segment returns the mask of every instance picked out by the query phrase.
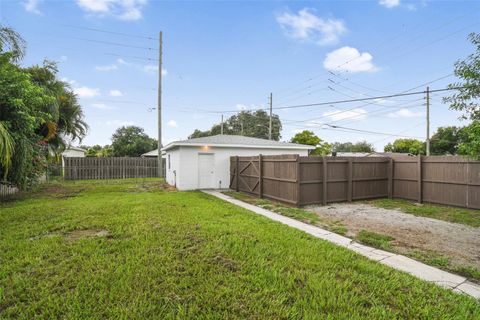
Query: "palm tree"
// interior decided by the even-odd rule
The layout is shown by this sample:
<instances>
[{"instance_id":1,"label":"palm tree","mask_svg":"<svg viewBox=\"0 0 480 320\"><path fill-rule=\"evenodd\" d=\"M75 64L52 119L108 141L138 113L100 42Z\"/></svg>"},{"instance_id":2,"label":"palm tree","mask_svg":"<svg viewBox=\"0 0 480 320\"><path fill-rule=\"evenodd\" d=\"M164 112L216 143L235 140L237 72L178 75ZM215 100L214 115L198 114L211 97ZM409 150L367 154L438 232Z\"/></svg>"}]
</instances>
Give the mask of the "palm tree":
<instances>
[{"instance_id":1,"label":"palm tree","mask_svg":"<svg viewBox=\"0 0 480 320\"><path fill-rule=\"evenodd\" d=\"M26 48L25 41L16 31L11 28L0 25L0 52L11 52L13 56L13 60L16 61L20 60L24 57Z\"/></svg>"},{"instance_id":2,"label":"palm tree","mask_svg":"<svg viewBox=\"0 0 480 320\"><path fill-rule=\"evenodd\" d=\"M3 179L5 179L11 166L11 161L14 150L14 142L9 132L4 123L0 121L0 164L3 169Z\"/></svg>"}]
</instances>

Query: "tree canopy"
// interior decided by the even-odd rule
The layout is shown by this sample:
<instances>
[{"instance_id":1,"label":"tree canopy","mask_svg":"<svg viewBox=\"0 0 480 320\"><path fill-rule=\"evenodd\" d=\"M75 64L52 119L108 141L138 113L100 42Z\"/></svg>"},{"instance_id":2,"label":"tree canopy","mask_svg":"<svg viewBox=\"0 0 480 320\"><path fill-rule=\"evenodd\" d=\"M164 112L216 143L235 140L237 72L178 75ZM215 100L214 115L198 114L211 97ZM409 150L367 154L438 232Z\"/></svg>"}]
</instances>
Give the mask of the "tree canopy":
<instances>
[{"instance_id":1,"label":"tree canopy","mask_svg":"<svg viewBox=\"0 0 480 320\"><path fill-rule=\"evenodd\" d=\"M291 139L290 143L295 143L309 145L316 146L316 148L310 152L310 155L328 155L331 151L331 146L316 135L312 131L308 130L303 131L298 133Z\"/></svg>"},{"instance_id":2,"label":"tree canopy","mask_svg":"<svg viewBox=\"0 0 480 320\"><path fill-rule=\"evenodd\" d=\"M255 111L242 111L228 118L224 123L224 134L229 135L244 135L244 136L268 139L269 131L269 114L263 110L257 110ZM210 130L203 131L196 129L189 137L189 139L215 135L221 134L221 124L214 124ZM281 122L278 115L272 115L272 139L278 141L281 137L280 133L282 128Z\"/></svg>"},{"instance_id":3,"label":"tree canopy","mask_svg":"<svg viewBox=\"0 0 480 320\"><path fill-rule=\"evenodd\" d=\"M343 143L337 142L333 143L332 148L333 151L340 152L373 152L375 151L373 145L369 143L366 141L361 141L356 143L348 142Z\"/></svg>"},{"instance_id":4,"label":"tree canopy","mask_svg":"<svg viewBox=\"0 0 480 320\"><path fill-rule=\"evenodd\" d=\"M136 126L123 126L118 128L112 136L112 142L111 146L113 150L113 155L119 157L127 156L132 157L137 157L156 148L157 148L157 140L150 137L144 132L144 129Z\"/></svg>"},{"instance_id":5,"label":"tree canopy","mask_svg":"<svg viewBox=\"0 0 480 320\"><path fill-rule=\"evenodd\" d=\"M450 84L449 87L456 90L451 96L444 98L444 102L449 103L451 109L457 110L463 112L462 118L472 120L471 124L463 129L463 134L464 141L460 141L458 149L459 153L464 154L477 159L480 158L480 132L478 131L480 127L480 106L479 102L480 96L480 33L472 33L468 36L476 51L463 60L458 60L454 66L454 73L461 81Z\"/></svg>"},{"instance_id":6,"label":"tree canopy","mask_svg":"<svg viewBox=\"0 0 480 320\"><path fill-rule=\"evenodd\" d=\"M58 154L67 143L76 140L81 140L86 132L87 126L83 119L83 112L74 94L67 84L57 79L57 69L55 64L47 61L41 66L35 66L28 68L23 68L16 64L23 57L25 48L23 39L12 29L0 26L0 174L1 178L13 183L22 188L35 183L39 175L44 171L44 167L49 151L54 154Z\"/></svg>"},{"instance_id":7,"label":"tree canopy","mask_svg":"<svg viewBox=\"0 0 480 320\"><path fill-rule=\"evenodd\" d=\"M384 147L384 151L386 152L409 153L415 155L424 154L425 152L425 146L423 142L419 140L415 139L396 139L393 143L389 143Z\"/></svg>"},{"instance_id":8,"label":"tree canopy","mask_svg":"<svg viewBox=\"0 0 480 320\"><path fill-rule=\"evenodd\" d=\"M430 151L432 155L454 155L458 153L458 147L461 142L464 141L464 137L463 128L452 126L445 127L439 127L433 135L430 140Z\"/></svg>"}]
</instances>

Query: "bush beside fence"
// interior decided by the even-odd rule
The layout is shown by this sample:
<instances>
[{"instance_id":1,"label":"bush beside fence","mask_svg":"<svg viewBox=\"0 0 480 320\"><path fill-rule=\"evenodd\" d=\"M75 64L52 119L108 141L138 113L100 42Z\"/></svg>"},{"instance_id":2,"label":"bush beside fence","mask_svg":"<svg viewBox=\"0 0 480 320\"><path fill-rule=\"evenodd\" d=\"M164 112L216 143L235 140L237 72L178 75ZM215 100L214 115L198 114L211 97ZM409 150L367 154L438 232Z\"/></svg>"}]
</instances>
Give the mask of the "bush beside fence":
<instances>
[{"instance_id":1,"label":"bush beside fence","mask_svg":"<svg viewBox=\"0 0 480 320\"><path fill-rule=\"evenodd\" d=\"M389 197L407 199L419 202L426 202L480 209L480 162L465 159L461 157L397 157L393 159L385 157L301 157L296 155L260 156L250 157L232 157L230 168L230 188L236 190L297 205L322 204L337 202Z\"/></svg>"}]
</instances>

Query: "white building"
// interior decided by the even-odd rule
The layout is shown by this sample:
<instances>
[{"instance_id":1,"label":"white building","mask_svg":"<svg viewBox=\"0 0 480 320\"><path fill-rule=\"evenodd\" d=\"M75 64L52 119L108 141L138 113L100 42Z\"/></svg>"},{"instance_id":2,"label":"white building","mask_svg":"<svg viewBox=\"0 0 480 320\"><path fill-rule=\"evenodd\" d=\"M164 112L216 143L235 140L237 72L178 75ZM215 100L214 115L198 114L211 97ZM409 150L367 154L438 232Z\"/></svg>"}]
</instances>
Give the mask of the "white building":
<instances>
[{"instance_id":1,"label":"white building","mask_svg":"<svg viewBox=\"0 0 480 320\"><path fill-rule=\"evenodd\" d=\"M62 158L65 157L85 157L86 150L82 149L83 148L71 147L67 147L62 153Z\"/></svg>"},{"instance_id":2,"label":"white building","mask_svg":"<svg viewBox=\"0 0 480 320\"><path fill-rule=\"evenodd\" d=\"M298 154L301 156L307 156L309 151L315 148L314 146L288 143L242 136L228 135L217 135L215 136L205 137L173 142L167 145L161 150L166 152L166 180L170 185L174 185L180 190L185 190L215 188L228 188L230 177L230 156L247 156L293 154Z\"/></svg>"}]
</instances>

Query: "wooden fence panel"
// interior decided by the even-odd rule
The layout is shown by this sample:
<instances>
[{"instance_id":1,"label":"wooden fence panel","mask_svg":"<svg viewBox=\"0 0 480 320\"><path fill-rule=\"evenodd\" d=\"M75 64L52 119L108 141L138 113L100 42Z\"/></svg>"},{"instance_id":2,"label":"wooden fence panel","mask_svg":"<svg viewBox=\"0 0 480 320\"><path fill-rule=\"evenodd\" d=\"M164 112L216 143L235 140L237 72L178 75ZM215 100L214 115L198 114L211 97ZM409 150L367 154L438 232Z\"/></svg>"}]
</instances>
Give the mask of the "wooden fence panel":
<instances>
[{"instance_id":1,"label":"wooden fence panel","mask_svg":"<svg viewBox=\"0 0 480 320\"><path fill-rule=\"evenodd\" d=\"M114 157L103 158L89 157L79 158L81 157L74 157L70 158L64 158L64 179L69 180L100 179L114 179L135 178L158 177L158 164L156 158L144 158Z\"/></svg>"},{"instance_id":2,"label":"wooden fence panel","mask_svg":"<svg viewBox=\"0 0 480 320\"><path fill-rule=\"evenodd\" d=\"M421 157L397 157L393 158L377 157L299 157L295 155L281 155L277 156L263 156L261 162L259 157L231 157L231 175L230 188L273 199L298 205L321 204L336 202L389 197L464 207L480 209L480 161L474 161L459 157L441 157L437 156Z\"/></svg>"}]
</instances>

